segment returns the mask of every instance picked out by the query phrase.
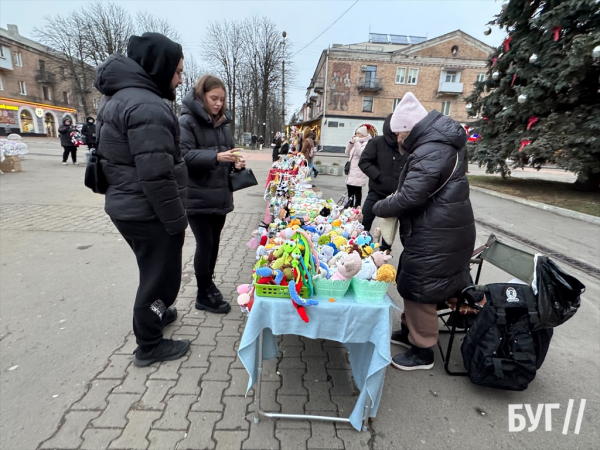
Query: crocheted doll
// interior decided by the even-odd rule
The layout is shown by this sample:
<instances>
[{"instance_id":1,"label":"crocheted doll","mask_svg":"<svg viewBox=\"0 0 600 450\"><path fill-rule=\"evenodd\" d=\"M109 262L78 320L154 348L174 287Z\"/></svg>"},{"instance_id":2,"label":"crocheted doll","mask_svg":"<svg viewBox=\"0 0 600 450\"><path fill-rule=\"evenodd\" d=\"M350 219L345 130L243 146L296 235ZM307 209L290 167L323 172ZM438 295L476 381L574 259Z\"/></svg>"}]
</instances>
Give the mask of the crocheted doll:
<instances>
[{"instance_id":1,"label":"crocheted doll","mask_svg":"<svg viewBox=\"0 0 600 450\"><path fill-rule=\"evenodd\" d=\"M357 252L353 252L342 260L337 262L337 270L335 274L330 278L333 280L349 280L357 274L361 269L362 265L362 261L360 256Z\"/></svg>"}]
</instances>

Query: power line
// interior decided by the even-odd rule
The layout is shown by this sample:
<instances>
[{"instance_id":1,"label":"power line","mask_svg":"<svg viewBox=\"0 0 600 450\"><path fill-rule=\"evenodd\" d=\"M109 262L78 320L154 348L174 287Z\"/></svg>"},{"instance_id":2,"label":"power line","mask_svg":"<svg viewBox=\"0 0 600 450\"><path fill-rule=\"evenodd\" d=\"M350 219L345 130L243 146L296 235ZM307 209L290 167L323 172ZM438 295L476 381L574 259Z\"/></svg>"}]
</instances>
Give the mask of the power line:
<instances>
[{"instance_id":1,"label":"power line","mask_svg":"<svg viewBox=\"0 0 600 450\"><path fill-rule=\"evenodd\" d=\"M293 54L291 57L295 56L307 47L314 42L320 37L341 19L349 10L353 8L359 0L357 0L339 17L327 28L320 34L301 49Z\"/></svg>"}]
</instances>

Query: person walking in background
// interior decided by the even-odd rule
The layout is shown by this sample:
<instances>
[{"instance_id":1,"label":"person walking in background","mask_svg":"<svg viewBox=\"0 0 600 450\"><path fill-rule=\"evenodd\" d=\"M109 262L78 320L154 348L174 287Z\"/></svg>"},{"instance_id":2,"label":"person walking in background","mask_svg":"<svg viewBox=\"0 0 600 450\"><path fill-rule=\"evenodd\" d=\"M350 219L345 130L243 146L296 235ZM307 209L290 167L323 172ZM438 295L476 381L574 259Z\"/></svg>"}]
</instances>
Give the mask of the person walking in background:
<instances>
[{"instance_id":1,"label":"person walking in background","mask_svg":"<svg viewBox=\"0 0 600 450\"><path fill-rule=\"evenodd\" d=\"M85 138L85 142L89 150L96 147L96 126L94 118L90 116L86 118L86 122L83 126L81 132Z\"/></svg>"},{"instance_id":2,"label":"person walking in background","mask_svg":"<svg viewBox=\"0 0 600 450\"><path fill-rule=\"evenodd\" d=\"M311 153L311 157L314 161L314 158L317 152L317 137L316 133L312 130L311 138L313 142L313 147ZM319 174L313 163L312 166L312 174L315 179Z\"/></svg>"},{"instance_id":3,"label":"person walking in background","mask_svg":"<svg viewBox=\"0 0 600 450\"><path fill-rule=\"evenodd\" d=\"M391 119L391 129L397 136L398 142L409 156L400 178L396 194L376 203L373 209L377 217L397 217L400 222L400 236L404 249L398 265L397 288L404 301L404 312L402 316L402 328L392 334L392 342L409 347L408 352L392 357L392 366L402 370L431 369L435 360L433 349L438 339L438 327L437 304L458 296L463 289L470 284L469 262L475 243L476 233L463 152L467 141L466 133L458 122L434 110L428 114L413 94L409 92L403 96Z\"/></svg>"},{"instance_id":4,"label":"person walking in background","mask_svg":"<svg viewBox=\"0 0 600 450\"><path fill-rule=\"evenodd\" d=\"M313 164L313 154L314 142L312 138L312 132L307 126L303 132L303 136L302 140L301 149L300 151L303 155L307 161L307 162L312 174Z\"/></svg>"},{"instance_id":5,"label":"person walking in background","mask_svg":"<svg viewBox=\"0 0 600 450\"><path fill-rule=\"evenodd\" d=\"M282 145L279 151L279 155L286 155L288 154L290 150L290 146L287 138L284 138L282 142Z\"/></svg>"},{"instance_id":6,"label":"person walking in background","mask_svg":"<svg viewBox=\"0 0 600 450\"><path fill-rule=\"evenodd\" d=\"M264 139L262 135L258 138L258 143L260 148L258 148L262 151L264 143Z\"/></svg>"},{"instance_id":7,"label":"person walking in background","mask_svg":"<svg viewBox=\"0 0 600 450\"><path fill-rule=\"evenodd\" d=\"M163 327L176 320L177 310L173 305L180 289L182 268L182 250L188 221L183 202L186 195L187 171L179 146L179 127L175 116L164 100L175 101L175 88L182 84L183 54L181 46L159 33L145 33L130 38L127 48L127 57L117 54L112 55L98 68L95 86L105 97L106 102L98 113L100 124L98 134L102 155L100 159L108 187L105 197L105 210L118 230L135 254L139 270L139 284L133 310L133 328L138 346L135 351L134 366L147 366L155 362L179 359L189 350L190 340L163 339Z\"/></svg>"},{"instance_id":8,"label":"person walking in background","mask_svg":"<svg viewBox=\"0 0 600 450\"><path fill-rule=\"evenodd\" d=\"M197 309L219 314L227 314L231 307L213 281L215 267L219 250L221 233L226 221L226 215L234 209L232 188L229 179L230 172L235 168L242 169L246 163L236 153L242 149L234 148L234 143L229 126L231 119L226 107L226 91L224 83L218 77L206 75L199 79L195 86L184 98L179 122L181 127L181 147L189 173L188 195L186 205L189 220L196 242L196 249L194 259L194 267L198 290L195 305Z\"/></svg>"},{"instance_id":9,"label":"person walking in background","mask_svg":"<svg viewBox=\"0 0 600 450\"><path fill-rule=\"evenodd\" d=\"M71 118L65 117L62 123L58 130L60 137L61 146L63 147L63 151L62 164L67 166L67 161L70 153L72 161L73 165L80 165L77 161L77 147L73 144L72 139L71 133L78 130L72 126Z\"/></svg>"},{"instance_id":10,"label":"person walking in background","mask_svg":"<svg viewBox=\"0 0 600 450\"><path fill-rule=\"evenodd\" d=\"M348 198L352 200L349 206L356 208L361 205L362 199L362 187L367 183L368 179L367 175L363 173L358 164L364 149L371 138L366 126L363 125L357 129L355 134L351 139L345 150L346 155L349 155L350 167L346 181L348 194Z\"/></svg>"},{"instance_id":11,"label":"person walking in background","mask_svg":"<svg viewBox=\"0 0 600 450\"><path fill-rule=\"evenodd\" d=\"M256 150L257 143L258 141L258 137L256 135L252 135L251 138L251 148L252 150Z\"/></svg>"},{"instance_id":12,"label":"person walking in background","mask_svg":"<svg viewBox=\"0 0 600 450\"><path fill-rule=\"evenodd\" d=\"M281 147L282 143L282 136L280 132L276 132L271 145L272 147L272 161L274 162L278 160L279 156L279 151Z\"/></svg>"},{"instance_id":13,"label":"person walking in background","mask_svg":"<svg viewBox=\"0 0 600 450\"><path fill-rule=\"evenodd\" d=\"M384 120L383 135L374 137L368 142L363 151L358 165L362 172L366 174L369 179L369 190L362 209L363 215L362 223L366 231L370 231L375 217L373 207L376 202L385 198L396 190L401 171L409 155L400 153L396 135L391 131L390 124L392 113ZM386 250L391 248L384 240L380 249Z\"/></svg>"}]
</instances>

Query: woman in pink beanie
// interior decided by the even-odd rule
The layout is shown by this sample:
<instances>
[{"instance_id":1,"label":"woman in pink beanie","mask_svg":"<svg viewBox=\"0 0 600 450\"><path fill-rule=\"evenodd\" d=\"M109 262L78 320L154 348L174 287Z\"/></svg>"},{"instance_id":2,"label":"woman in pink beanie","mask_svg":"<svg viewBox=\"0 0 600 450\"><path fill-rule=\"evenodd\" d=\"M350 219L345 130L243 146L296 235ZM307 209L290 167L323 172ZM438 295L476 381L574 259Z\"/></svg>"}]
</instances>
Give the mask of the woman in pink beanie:
<instances>
[{"instance_id":1,"label":"woman in pink beanie","mask_svg":"<svg viewBox=\"0 0 600 450\"><path fill-rule=\"evenodd\" d=\"M469 283L469 263L475 242L475 229L473 213L469 198L469 186L466 176L466 164L463 156L467 137L463 127L452 119L434 110L428 113L411 92L403 97L393 114L390 125L403 151L409 155L400 178L398 188L395 194L375 204L374 211L378 217L397 217L400 221L400 236L404 248L398 267L397 288L404 300L404 312L402 316L402 328L392 334L392 342L411 348L407 352L393 357L392 366L404 370L429 369L433 367L433 350L438 338L437 304L457 296Z\"/></svg>"}]
</instances>

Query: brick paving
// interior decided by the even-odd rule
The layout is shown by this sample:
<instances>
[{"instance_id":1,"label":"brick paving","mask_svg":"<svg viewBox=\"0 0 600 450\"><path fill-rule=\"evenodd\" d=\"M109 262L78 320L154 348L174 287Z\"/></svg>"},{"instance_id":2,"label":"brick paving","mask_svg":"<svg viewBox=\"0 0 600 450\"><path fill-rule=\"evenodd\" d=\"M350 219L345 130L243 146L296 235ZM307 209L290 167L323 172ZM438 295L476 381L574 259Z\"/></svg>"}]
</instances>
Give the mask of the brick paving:
<instances>
[{"instance_id":1,"label":"brick paving","mask_svg":"<svg viewBox=\"0 0 600 450\"><path fill-rule=\"evenodd\" d=\"M194 309L196 286L193 276L185 277L176 304L179 314L178 319L165 329L165 337L191 340L191 349L187 357L142 368L132 366L132 352L137 344L131 332L108 359L104 368L90 381L86 393L66 411L52 436L39 445L38 449L227 449L349 449L370 447L373 437L368 433L358 433L348 425L322 422L261 419L259 425L253 422L253 390L245 397L248 375L236 354L246 320L235 303L237 285L248 282L255 259L255 253L245 246L251 232L262 218L262 214L233 213L227 216L216 271L216 281L226 299L232 303L232 311L223 317ZM263 408L274 411L349 416L358 392L353 382L345 348L338 343L290 335L280 338L279 358L264 363ZM0 209L0 229L23 229L39 231L89 231L116 234L116 230L101 208L60 206L1 204ZM193 274L193 261L184 264L184 274ZM193 245L193 240L187 240L185 245Z\"/></svg>"}]
</instances>

